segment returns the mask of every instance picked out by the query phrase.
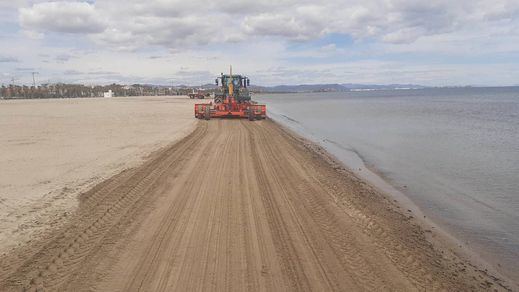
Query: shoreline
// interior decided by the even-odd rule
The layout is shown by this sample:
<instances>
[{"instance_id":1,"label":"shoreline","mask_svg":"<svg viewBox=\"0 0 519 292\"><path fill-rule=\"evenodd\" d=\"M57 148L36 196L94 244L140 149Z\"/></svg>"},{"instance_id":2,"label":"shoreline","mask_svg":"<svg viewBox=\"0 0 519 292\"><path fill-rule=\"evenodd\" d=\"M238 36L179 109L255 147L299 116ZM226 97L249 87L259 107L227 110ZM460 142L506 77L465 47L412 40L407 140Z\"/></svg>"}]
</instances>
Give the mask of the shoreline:
<instances>
[{"instance_id":1,"label":"shoreline","mask_svg":"<svg viewBox=\"0 0 519 292\"><path fill-rule=\"evenodd\" d=\"M322 158L331 164L339 165L338 170L346 173L347 176L353 176L375 188L378 192L385 196L392 204L396 204L397 208L395 210L405 215L405 209L413 216L411 220L420 225L421 228L426 231L427 238L435 247L444 252L448 252L467 261L476 269L484 272L491 276L496 278L513 287L513 290L519 290L519 283L514 281L511 277L498 270L497 263L487 260L456 237L429 217L425 215L421 208L408 197L404 190L400 190L394 185L381 173L377 171L376 166L369 166L358 152L348 149L344 149L335 142L327 139L322 140L316 137L311 137L315 134L308 133L310 137L305 137L303 128L298 129L273 118L269 118L288 134L300 140L312 150L322 156ZM350 156L346 159L342 159L333 154L332 147L340 148L341 153L348 152ZM285 119L289 122L299 125L299 122L283 114L275 113L278 118ZM355 166L351 167L348 163L349 162Z\"/></svg>"},{"instance_id":2,"label":"shoreline","mask_svg":"<svg viewBox=\"0 0 519 292\"><path fill-rule=\"evenodd\" d=\"M298 133L322 145L357 173L364 174L370 171L391 185L420 208L426 216L504 275L512 279L519 279L519 225L517 192L519 184L514 175L517 171L516 154L518 132L513 130L518 121L513 114L512 108L517 104L515 91L473 91L447 92L434 90L424 94L342 94L293 94L286 97L274 95L262 95L257 99L269 104L269 113L283 114L290 117L270 115L283 124L296 129ZM337 146L327 140L337 141ZM358 171L357 164L361 167L363 171Z\"/></svg>"},{"instance_id":3,"label":"shoreline","mask_svg":"<svg viewBox=\"0 0 519 292\"><path fill-rule=\"evenodd\" d=\"M252 123L237 121L209 121L213 123L224 124L232 127L233 123L244 126L248 131L255 132L255 127L266 127L271 135L276 135L278 140L284 136L287 141L278 145L292 145L294 153L302 157L300 162L304 165L308 164L311 168L326 171L318 175L323 175L322 186L326 193L307 195L319 195L322 203L327 202L322 207L333 204L327 207L337 213L339 208L344 214L335 213L343 220L353 220L355 226L364 226L363 231L354 236L369 236L371 243L375 242L375 246L386 254L396 267L404 270L406 275L414 275L417 271L425 270L416 275L428 275L426 279L418 278L418 283L438 283L435 281L445 281L444 285L453 285L460 276L464 283L470 283L470 276L474 276L473 289L496 288L507 290L512 288L505 288L500 280L472 265L463 259L459 260L459 255L450 255L447 251L439 257L435 253L440 254L433 250L429 251L428 243L423 241L423 237L428 235L422 226L417 225L414 219L417 215L411 217L395 202L365 181L346 169L343 165L322 147L274 121L270 119L266 121L259 121ZM134 174L139 174L141 170L154 172L155 166L155 161L159 162L166 161L162 156L166 153L175 153L179 151L189 153L194 146L198 144L196 139L204 139L204 126L211 123L199 122L193 132L178 142L174 142L169 146L150 154L144 165L123 171L91 189L82 196L82 207L68 219L67 228L54 230L47 238L47 242L34 243L39 253L38 258L28 258L19 257L23 260L21 268L15 269L22 273L13 278L18 280L35 275L32 271L34 265L39 266L49 261L54 262L52 253L64 250L73 256L76 249L83 256L93 253L89 258L98 258L102 255L96 254L94 246L87 246L89 251L83 251L80 238L85 234L92 236L88 230L92 230L95 236L99 236L100 242L104 242L103 238L108 235L108 242L114 241L119 242L121 238L113 238L109 235L97 234L99 230L110 230L119 226L126 226L130 230L139 230L139 225L150 226L142 222L122 221L118 223L110 219L101 219L107 216L111 218L119 213L100 212L104 216L96 217L99 212L96 202L100 198L110 201L117 193L110 194L111 184L121 181L121 187L125 187L124 182ZM152 190L157 188L161 191L162 187L154 187L161 180L161 176L152 176L153 180L148 183L151 188L150 194L145 196L136 194L129 201L125 199L121 200L114 197L114 202L122 202L121 209L130 208L142 213L139 202L148 198L149 202L145 204L152 215L145 216L158 216L157 211L167 205L158 202L170 198ZM160 172L173 172L172 178L183 173L182 163L188 163L196 157L180 155L178 170L170 169L164 166ZM0 266L0 282L8 276L12 279L12 272L16 275L16 271L6 272L8 268ZM97 271L99 264L87 262L86 266L76 267L76 269L83 269ZM88 226L86 233L82 233L82 224L85 224L94 219L93 224ZM41 276L37 277L37 282L45 282L46 276L40 272ZM259 142L253 139L260 147L266 147L268 143ZM127 236L138 236L137 231L131 231ZM290 192L296 191L280 183L279 187L287 187ZM86 283L90 283L89 275L84 275ZM130 211L125 211L122 216L128 218ZM112 227L104 227L105 224L117 224ZM70 243L77 233L80 236ZM439 267L431 261L439 261ZM91 219L85 220L80 216L86 216ZM179 212L187 212L186 209L180 209ZM119 255L116 250L112 257ZM131 181L139 186L139 181ZM495 283L487 287L485 283ZM359 272L364 275L368 270ZM348 195L341 192L353 192ZM155 202L155 207L148 206ZM48 251L55 251L47 256ZM143 194L148 193L144 187ZM367 249L366 245L359 248ZM54 269L49 265L50 272ZM144 220L148 217L138 217ZM249 167L257 168L254 164ZM101 250L107 247L100 246ZM146 177L144 172L141 177ZM176 162L176 158L170 161ZM202 170L205 166L199 166ZM301 198L303 205L305 200ZM450 275L448 271L455 273ZM328 181L332 184L327 186ZM439 276L436 280L434 275ZM7 282L13 283L11 279ZM189 173L185 174L189 178ZM106 189L107 194L103 194ZM219 224L216 220L214 224ZM401 240L399 236L404 236ZM113 206L119 206L119 203ZM190 197L186 196L186 200Z\"/></svg>"}]
</instances>

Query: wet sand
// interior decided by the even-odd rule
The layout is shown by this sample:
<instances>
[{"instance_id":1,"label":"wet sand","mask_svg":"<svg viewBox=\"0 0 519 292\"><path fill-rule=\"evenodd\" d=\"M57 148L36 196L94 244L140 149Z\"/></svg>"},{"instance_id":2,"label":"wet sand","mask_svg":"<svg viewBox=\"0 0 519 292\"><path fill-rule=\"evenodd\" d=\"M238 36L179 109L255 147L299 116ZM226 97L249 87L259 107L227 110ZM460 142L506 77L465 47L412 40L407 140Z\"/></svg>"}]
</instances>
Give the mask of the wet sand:
<instances>
[{"instance_id":1,"label":"wet sand","mask_svg":"<svg viewBox=\"0 0 519 292\"><path fill-rule=\"evenodd\" d=\"M436 248L427 238L431 232L415 222L412 214L338 164L321 148L288 132L269 120L252 122L241 120L198 121L196 130L180 141L155 153L142 165L122 172L82 194L79 209L68 217L67 224L54 230L46 238L2 257L0 263L0 290L38 289L76 291L186 291L199 290L326 291L389 290L406 291L429 290L459 291L478 290L507 290L500 281L449 251Z\"/></svg>"}]
</instances>

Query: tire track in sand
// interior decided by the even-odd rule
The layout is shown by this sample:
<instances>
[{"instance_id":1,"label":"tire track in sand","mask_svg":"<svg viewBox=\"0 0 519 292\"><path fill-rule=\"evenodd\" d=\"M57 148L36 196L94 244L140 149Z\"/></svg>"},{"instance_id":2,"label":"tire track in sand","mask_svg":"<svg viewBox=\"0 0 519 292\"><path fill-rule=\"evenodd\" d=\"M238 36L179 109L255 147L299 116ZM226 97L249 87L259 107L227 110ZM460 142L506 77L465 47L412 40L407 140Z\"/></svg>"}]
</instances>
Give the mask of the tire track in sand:
<instances>
[{"instance_id":1,"label":"tire track in sand","mask_svg":"<svg viewBox=\"0 0 519 292\"><path fill-rule=\"evenodd\" d=\"M72 222L61 229L54 232L48 242L23 250L19 254L9 255L6 259L2 259L2 280L1 291L11 290L16 291L20 290L35 291L39 289L52 290L58 290L79 267L83 260L89 255L111 227L115 225L129 207L135 204L172 164L181 160L192 147L194 143L204 136L207 128L204 124L187 137L177 143L175 147L164 150L156 154L154 159L147 162L141 167L122 172L101 187L95 188L85 195L84 201Z\"/></svg>"},{"instance_id":2,"label":"tire track in sand","mask_svg":"<svg viewBox=\"0 0 519 292\"><path fill-rule=\"evenodd\" d=\"M123 172L85 194L80 207L68 225L49 236L47 241L36 244L22 253L2 258L0 266L0 290L125 291L366 291L393 290L402 291L431 290L477 290L476 282L460 272L454 276L454 271L423 238L408 230L415 228L404 220L383 208L372 211L365 206L383 206L366 187L356 185L351 177L341 173L303 145L298 139L286 133L270 121L212 120L201 121L193 133L176 144L157 153L140 167Z\"/></svg>"}]
</instances>

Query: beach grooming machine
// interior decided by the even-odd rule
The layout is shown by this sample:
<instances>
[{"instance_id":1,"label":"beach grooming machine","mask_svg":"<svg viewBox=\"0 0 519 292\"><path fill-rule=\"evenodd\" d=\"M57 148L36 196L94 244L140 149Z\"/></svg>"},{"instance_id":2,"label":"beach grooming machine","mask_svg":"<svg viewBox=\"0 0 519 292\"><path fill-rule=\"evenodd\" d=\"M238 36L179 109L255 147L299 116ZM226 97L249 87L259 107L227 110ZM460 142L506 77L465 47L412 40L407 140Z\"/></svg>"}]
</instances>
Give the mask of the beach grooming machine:
<instances>
[{"instance_id":1,"label":"beach grooming machine","mask_svg":"<svg viewBox=\"0 0 519 292\"><path fill-rule=\"evenodd\" d=\"M220 87L218 92L215 95L214 102L202 104L195 104L194 109L194 113L196 118L208 120L212 118L247 118L252 121L266 118L266 105L258 104L251 100L251 96L249 91L247 88L250 84L250 79L245 76L232 74L232 66L231 66L229 75L222 74L215 81L216 85Z\"/></svg>"}]
</instances>

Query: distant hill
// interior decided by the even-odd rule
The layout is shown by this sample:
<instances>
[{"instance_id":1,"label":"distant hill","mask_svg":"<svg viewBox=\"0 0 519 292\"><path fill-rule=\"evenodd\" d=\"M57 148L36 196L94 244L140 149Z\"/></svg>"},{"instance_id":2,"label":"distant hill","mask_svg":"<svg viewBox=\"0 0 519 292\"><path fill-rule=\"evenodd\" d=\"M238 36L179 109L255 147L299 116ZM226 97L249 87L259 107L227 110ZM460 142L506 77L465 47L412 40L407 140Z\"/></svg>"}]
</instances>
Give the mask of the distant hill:
<instances>
[{"instance_id":1,"label":"distant hill","mask_svg":"<svg viewBox=\"0 0 519 292\"><path fill-rule=\"evenodd\" d=\"M401 84L379 85L353 84L350 83L346 84L316 84L294 85L281 85L268 87L264 86L251 86L252 91L265 92L282 92L280 93L289 92L338 92L351 91L374 90L383 90L406 89L417 89L426 88L423 86L412 84Z\"/></svg>"},{"instance_id":2,"label":"distant hill","mask_svg":"<svg viewBox=\"0 0 519 292\"><path fill-rule=\"evenodd\" d=\"M342 86L351 90L366 89L384 90L399 89L422 89L427 87L425 86L413 84L400 84L378 85L373 85L357 84L353 84L349 83L347 84L341 84Z\"/></svg>"},{"instance_id":3,"label":"distant hill","mask_svg":"<svg viewBox=\"0 0 519 292\"><path fill-rule=\"evenodd\" d=\"M269 92L273 93L276 92L280 93L301 92L337 92L352 91L375 90L413 89L418 89L425 88L424 86L412 84L400 84L378 85L355 84L349 83L343 84L313 84L291 85L264 86L252 85L248 88L253 91L258 92ZM180 85L175 86L175 88L185 89L186 88L200 88L206 90L213 90L218 87L214 84L205 84L196 86Z\"/></svg>"}]
</instances>

